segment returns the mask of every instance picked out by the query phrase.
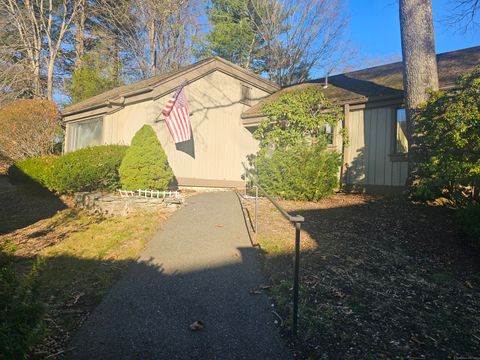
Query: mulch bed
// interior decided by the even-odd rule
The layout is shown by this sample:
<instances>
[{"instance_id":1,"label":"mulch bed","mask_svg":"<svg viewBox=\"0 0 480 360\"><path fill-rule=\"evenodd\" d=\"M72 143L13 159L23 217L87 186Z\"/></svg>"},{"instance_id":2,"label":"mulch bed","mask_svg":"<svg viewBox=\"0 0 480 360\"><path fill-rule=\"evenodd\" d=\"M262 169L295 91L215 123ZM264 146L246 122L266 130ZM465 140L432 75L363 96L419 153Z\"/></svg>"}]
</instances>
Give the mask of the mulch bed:
<instances>
[{"instance_id":1,"label":"mulch bed","mask_svg":"<svg viewBox=\"0 0 480 360\"><path fill-rule=\"evenodd\" d=\"M332 358L336 359L381 358L480 358L480 251L470 245L455 224L453 210L416 204L401 199L356 195L338 194L318 203L283 201L283 205L292 213L303 215L306 219L302 240L304 246L301 261L300 337L293 344L299 358ZM257 239L265 253L265 269L273 285L271 294L277 303L279 313L286 319L290 318L291 254L293 250L293 231L268 202L262 201L260 207L260 231ZM283 247L287 254L283 255L277 247ZM285 321L286 332L291 322ZM271 238L278 238L278 246Z\"/></svg>"}]
</instances>

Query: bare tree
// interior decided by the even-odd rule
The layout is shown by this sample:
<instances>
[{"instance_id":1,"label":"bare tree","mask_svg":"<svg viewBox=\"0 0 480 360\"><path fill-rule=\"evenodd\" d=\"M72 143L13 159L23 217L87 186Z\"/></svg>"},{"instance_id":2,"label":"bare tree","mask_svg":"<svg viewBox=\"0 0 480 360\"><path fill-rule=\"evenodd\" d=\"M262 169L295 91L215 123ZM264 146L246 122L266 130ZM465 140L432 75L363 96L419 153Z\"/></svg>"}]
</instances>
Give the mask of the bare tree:
<instances>
[{"instance_id":1,"label":"bare tree","mask_svg":"<svg viewBox=\"0 0 480 360\"><path fill-rule=\"evenodd\" d=\"M476 26L478 21L477 17L480 12L480 0L453 0L453 6L451 10L450 15L446 17L445 22L450 26L454 27L459 28L464 32L466 32L470 29Z\"/></svg>"},{"instance_id":2,"label":"bare tree","mask_svg":"<svg viewBox=\"0 0 480 360\"><path fill-rule=\"evenodd\" d=\"M18 42L8 44L10 49L25 53L27 58L32 76L32 85L33 95L37 97L41 97L41 81L40 77L42 48L42 29L36 13L35 6L28 0L23 2L19 2L12 0L0 0L0 5L2 10L14 26L18 36Z\"/></svg>"},{"instance_id":3,"label":"bare tree","mask_svg":"<svg viewBox=\"0 0 480 360\"><path fill-rule=\"evenodd\" d=\"M312 69L321 67L328 72L339 65L343 61L341 52L347 48L343 35L349 19L344 14L343 0L252 0L254 12L250 15L254 23L254 27L265 43L265 69L270 79L280 84L285 85L303 81L307 79Z\"/></svg>"},{"instance_id":4,"label":"bare tree","mask_svg":"<svg viewBox=\"0 0 480 360\"><path fill-rule=\"evenodd\" d=\"M178 1L168 0L161 2L153 0L99 0L96 11L96 16L100 19L99 24L105 36L115 36L124 53L130 56L141 78L147 78L163 72L177 68L190 60L194 40L197 29L196 19L197 9L195 0L182 0Z\"/></svg>"},{"instance_id":5,"label":"bare tree","mask_svg":"<svg viewBox=\"0 0 480 360\"><path fill-rule=\"evenodd\" d=\"M431 0L400 0L399 6L402 46L403 66L403 79L405 95L405 105L407 116L407 132L409 152L409 183L414 183L416 175L416 165L420 160L417 147L419 133L418 135L415 131L415 121L419 105L428 99L428 90L438 90L438 76L434 37L434 32Z\"/></svg>"},{"instance_id":6,"label":"bare tree","mask_svg":"<svg viewBox=\"0 0 480 360\"><path fill-rule=\"evenodd\" d=\"M72 22L76 16L79 2L74 0L62 0L60 5L56 8L54 5L53 0L48 0L48 6L43 7L43 1L40 2L40 15L39 15L42 28L44 32L46 40L48 52L46 56L47 72L47 99L52 100L53 98L53 87L55 64L66 33L69 29Z\"/></svg>"},{"instance_id":7,"label":"bare tree","mask_svg":"<svg viewBox=\"0 0 480 360\"><path fill-rule=\"evenodd\" d=\"M75 34L75 63L74 68L78 70L81 66L85 50L85 32L86 34L85 24L87 13L87 4L86 0L77 0L78 4L77 15L74 22Z\"/></svg>"},{"instance_id":8,"label":"bare tree","mask_svg":"<svg viewBox=\"0 0 480 360\"><path fill-rule=\"evenodd\" d=\"M16 30L12 25L5 11L0 13L0 108L4 106L8 103L19 98L33 96L33 92L32 88L33 82L33 75L31 71L30 64L24 51L15 46L13 47L10 45L18 43Z\"/></svg>"},{"instance_id":9,"label":"bare tree","mask_svg":"<svg viewBox=\"0 0 480 360\"><path fill-rule=\"evenodd\" d=\"M0 48L0 108L13 101L22 98L32 96L32 75L30 71L28 62L21 58L20 59L16 58L8 48Z\"/></svg>"},{"instance_id":10,"label":"bare tree","mask_svg":"<svg viewBox=\"0 0 480 360\"><path fill-rule=\"evenodd\" d=\"M18 36L18 42L15 44L11 44L12 47L25 52L27 56L33 76L33 82L34 96L42 96L41 80L42 61L45 61L47 89L46 95L48 99L53 99L53 80L56 60L64 40L65 35L76 15L78 6L78 2L74 0L63 0L59 1L47 0L38 0L34 1L28 0L21 1L11 0L0 0L0 8L7 13L10 20L16 29Z\"/></svg>"}]
</instances>

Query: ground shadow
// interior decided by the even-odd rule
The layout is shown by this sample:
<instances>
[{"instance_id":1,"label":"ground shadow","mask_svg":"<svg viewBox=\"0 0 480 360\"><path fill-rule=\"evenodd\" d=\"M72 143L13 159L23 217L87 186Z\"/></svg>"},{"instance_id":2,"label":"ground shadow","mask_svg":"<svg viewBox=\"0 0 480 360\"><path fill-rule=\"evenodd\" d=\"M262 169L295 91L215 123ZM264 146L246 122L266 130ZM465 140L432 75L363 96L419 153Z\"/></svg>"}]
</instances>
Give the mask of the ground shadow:
<instances>
[{"instance_id":1,"label":"ground shadow","mask_svg":"<svg viewBox=\"0 0 480 360\"><path fill-rule=\"evenodd\" d=\"M361 147L358 151L356 155L353 160L349 163L345 163L345 172L342 179L339 180L342 181L342 187L345 191L350 192L362 191L362 187L365 183L366 179L366 170L365 147Z\"/></svg>"},{"instance_id":2,"label":"ground shadow","mask_svg":"<svg viewBox=\"0 0 480 360\"><path fill-rule=\"evenodd\" d=\"M0 234L4 234L30 225L40 220L48 218L52 216L58 211L67 207L61 200L61 199L39 185L32 182L13 185L9 183L5 176L0 182Z\"/></svg>"},{"instance_id":3,"label":"ground shadow","mask_svg":"<svg viewBox=\"0 0 480 360\"><path fill-rule=\"evenodd\" d=\"M259 274L258 255L255 249L248 247L237 249L239 256L224 264L208 265L182 272L170 268L167 274L162 265L153 261L124 261L87 259L65 256L46 257L39 276L41 299L48 305L46 314L47 336L35 348L33 358L44 358L57 352L60 343L60 354L66 359L117 359L136 358L152 359L191 358L206 359L211 358L234 359L238 358L261 359L271 358L280 359L288 358L288 354L273 323L275 319L266 295L255 293L265 281ZM205 328L197 332L190 330L190 324L199 319L205 324ZM32 262L32 258L15 258L17 263ZM122 274L120 281L114 281ZM67 343L72 332L74 336ZM111 282L114 286L109 290Z\"/></svg>"},{"instance_id":4,"label":"ground shadow","mask_svg":"<svg viewBox=\"0 0 480 360\"><path fill-rule=\"evenodd\" d=\"M301 256L301 303L300 328L311 335L301 345L305 358L314 358L323 354L334 358L340 352L344 358L392 357L390 356L440 358L473 356L480 351L479 335L480 319L477 315L480 311L480 253L470 245L457 227L451 209L435 208L410 203L402 198L352 195L337 195L314 206L303 209L301 203L291 205L290 214L305 216L303 239L308 236L317 244L316 248L303 249ZM269 267L279 272L270 276L273 282L279 284L292 278L292 253L268 257ZM277 223L270 210L264 210L264 216L261 220L260 233ZM294 233L290 226L289 237L293 243Z\"/></svg>"}]
</instances>

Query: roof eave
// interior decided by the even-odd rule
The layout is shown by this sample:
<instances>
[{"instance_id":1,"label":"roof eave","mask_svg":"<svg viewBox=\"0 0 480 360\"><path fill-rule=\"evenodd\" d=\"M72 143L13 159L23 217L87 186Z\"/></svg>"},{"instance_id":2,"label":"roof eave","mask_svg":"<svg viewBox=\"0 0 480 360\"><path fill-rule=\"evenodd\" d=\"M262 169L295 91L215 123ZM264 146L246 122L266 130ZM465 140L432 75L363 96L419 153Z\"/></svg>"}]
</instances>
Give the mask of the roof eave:
<instances>
[{"instance_id":1,"label":"roof eave","mask_svg":"<svg viewBox=\"0 0 480 360\"><path fill-rule=\"evenodd\" d=\"M237 70L248 76L253 78L262 84L264 86L257 85L262 89L271 94L281 89L281 87L277 84L261 77L224 59L217 57L213 57L199 62L195 65L184 70L162 79L157 82L145 88L124 93L113 96L100 103L87 106L74 110L69 111L68 108L64 109L61 113L62 117L70 116L104 107L109 106L109 102L112 102L117 99L131 97L147 93L153 91L155 87L160 86L174 79L196 70L207 65L217 61L221 63ZM215 66L213 70L223 70L219 66Z\"/></svg>"},{"instance_id":2,"label":"roof eave","mask_svg":"<svg viewBox=\"0 0 480 360\"><path fill-rule=\"evenodd\" d=\"M367 97L365 96L340 99L335 103L340 106L349 105L355 105L359 104L379 102L397 99L402 99L404 95L398 95L391 95L372 97ZM244 120L246 120L265 117L265 115L259 112L255 113L248 114L248 109L246 113L245 111L240 117ZM457 86L457 84L445 84L438 89L441 91L455 89ZM251 124L251 121L246 122L244 121L244 126L246 123Z\"/></svg>"}]
</instances>

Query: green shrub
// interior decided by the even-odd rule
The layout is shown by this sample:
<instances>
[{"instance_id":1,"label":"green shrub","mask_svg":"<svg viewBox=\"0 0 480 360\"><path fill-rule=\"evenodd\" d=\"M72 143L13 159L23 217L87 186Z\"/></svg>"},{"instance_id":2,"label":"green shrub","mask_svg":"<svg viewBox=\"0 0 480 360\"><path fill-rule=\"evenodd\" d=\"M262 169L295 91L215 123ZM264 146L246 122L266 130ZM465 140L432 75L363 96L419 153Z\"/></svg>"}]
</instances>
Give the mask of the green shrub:
<instances>
[{"instance_id":1,"label":"green shrub","mask_svg":"<svg viewBox=\"0 0 480 360\"><path fill-rule=\"evenodd\" d=\"M35 263L30 273L25 276L19 277L15 272L12 255L0 248L0 358L9 359L22 359L26 358L29 351L33 344L38 340L42 333L43 328L42 323L44 309L43 305L39 299L38 288L38 280L37 275L39 263Z\"/></svg>"},{"instance_id":2,"label":"green shrub","mask_svg":"<svg viewBox=\"0 0 480 360\"><path fill-rule=\"evenodd\" d=\"M341 162L340 155L335 151L328 150L325 144L318 144L314 146L310 146L302 144L292 146L279 148L272 152L265 148L261 150L254 161L255 169L260 184L268 192L272 195L281 197L287 199L317 201L331 194L338 185L338 173Z\"/></svg>"},{"instance_id":3,"label":"green shrub","mask_svg":"<svg viewBox=\"0 0 480 360\"><path fill-rule=\"evenodd\" d=\"M55 177L53 171L54 165L58 158L58 156L50 155L52 156L34 157L15 162L15 164L9 168L8 174L12 183L23 183L33 181L50 190L55 190Z\"/></svg>"},{"instance_id":4,"label":"green shrub","mask_svg":"<svg viewBox=\"0 0 480 360\"><path fill-rule=\"evenodd\" d=\"M260 141L261 148L274 144L281 147L303 143L315 144L318 142L330 140L333 135L327 131L329 127L335 127L343 118L343 110L332 102L317 88L309 88L297 91L287 91L283 92L276 98L265 103L262 108L263 113L266 117L254 133L254 137ZM339 133L343 137L346 142L347 139L345 130Z\"/></svg>"},{"instance_id":5,"label":"green shrub","mask_svg":"<svg viewBox=\"0 0 480 360\"><path fill-rule=\"evenodd\" d=\"M70 193L82 191L113 190L119 187L119 176L118 171L119 167L128 147L119 145L107 145L84 148L64 155L59 158L54 165L55 191L59 193Z\"/></svg>"},{"instance_id":6,"label":"green shrub","mask_svg":"<svg viewBox=\"0 0 480 360\"><path fill-rule=\"evenodd\" d=\"M460 224L465 232L473 241L476 245L480 246L480 205L478 204L476 205L471 205L465 208L459 209L457 217Z\"/></svg>"},{"instance_id":7,"label":"green shrub","mask_svg":"<svg viewBox=\"0 0 480 360\"><path fill-rule=\"evenodd\" d=\"M457 88L446 91L433 92L417 118L415 132L422 135L418 138L419 153L424 161L418 165L418 172L419 178L412 189L415 196L423 199L432 200L440 196L447 198L456 204L462 206L476 199L478 202L478 190L480 183L480 66L475 71L463 77L458 84Z\"/></svg>"},{"instance_id":8,"label":"green shrub","mask_svg":"<svg viewBox=\"0 0 480 360\"><path fill-rule=\"evenodd\" d=\"M155 132L151 126L145 125L135 134L132 140L131 145L127 151L119 170L122 187L127 190L136 190L140 189L157 190L167 190L174 177L173 173L168 163L167 157L159 141Z\"/></svg>"}]
</instances>

